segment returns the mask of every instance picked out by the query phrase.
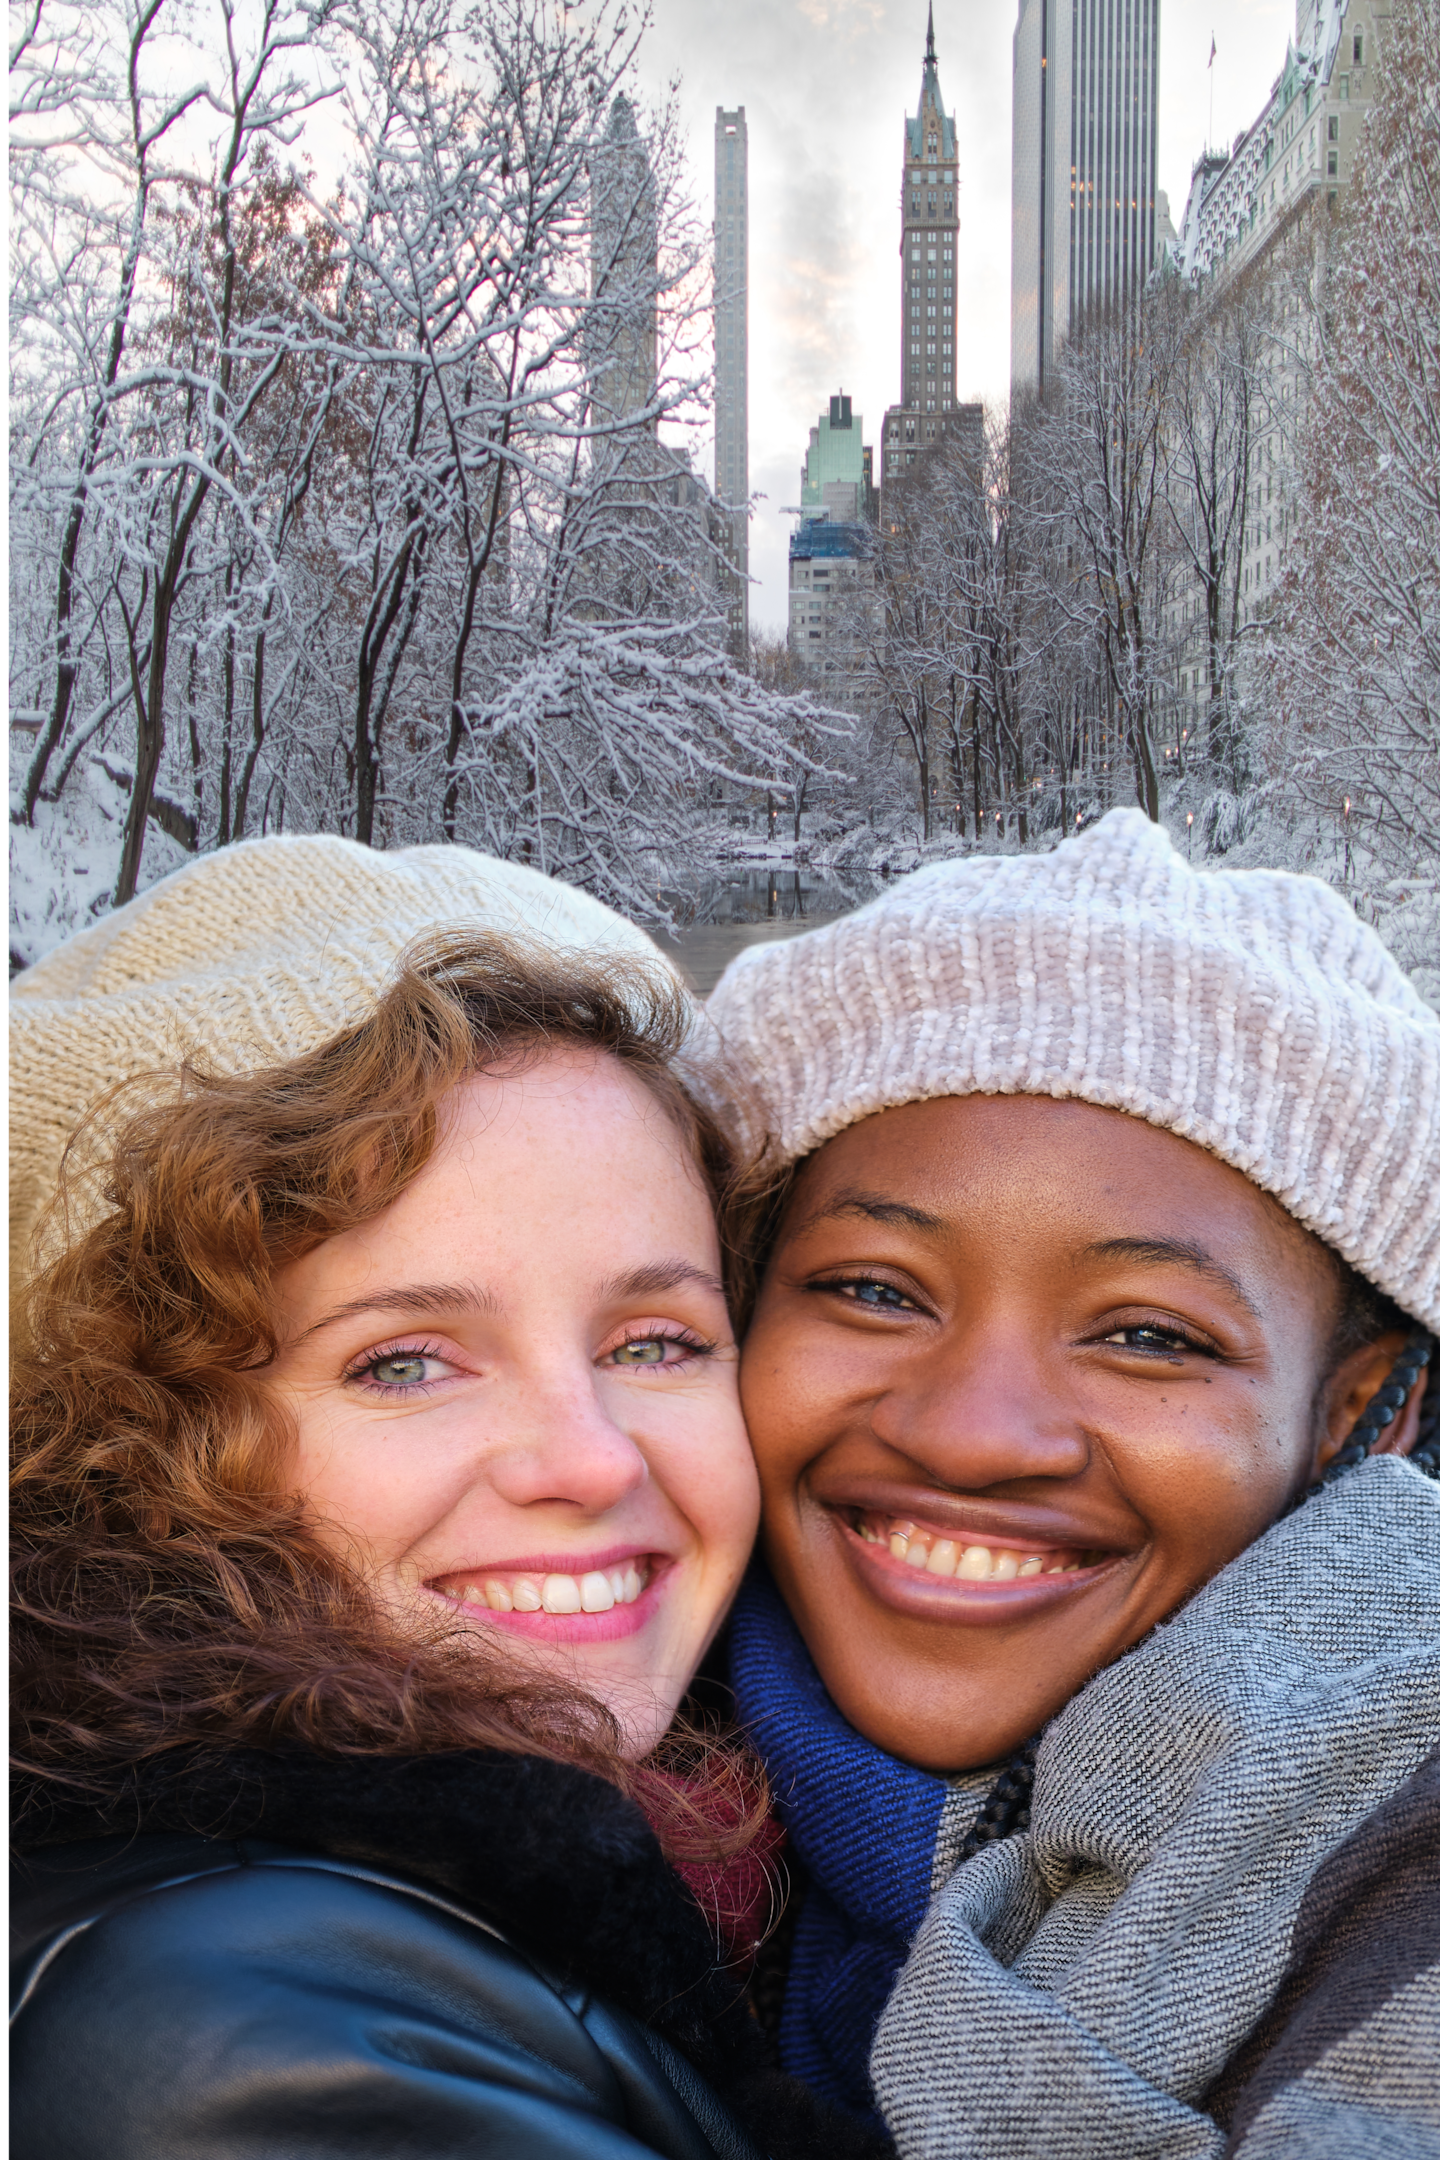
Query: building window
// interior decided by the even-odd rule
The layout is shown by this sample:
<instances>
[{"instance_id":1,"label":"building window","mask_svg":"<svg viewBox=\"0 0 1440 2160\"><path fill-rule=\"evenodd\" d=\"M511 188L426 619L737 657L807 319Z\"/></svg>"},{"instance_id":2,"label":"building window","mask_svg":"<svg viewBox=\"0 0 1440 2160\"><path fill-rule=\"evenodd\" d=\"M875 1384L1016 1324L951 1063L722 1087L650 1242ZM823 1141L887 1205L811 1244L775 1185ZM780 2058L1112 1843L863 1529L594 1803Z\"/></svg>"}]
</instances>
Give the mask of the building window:
<instances>
[{"instance_id":1,"label":"building window","mask_svg":"<svg viewBox=\"0 0 1440 2160\"><path fill-rule=\"evenodd\" d=\"M1353 37L1352 58L1354 65L1359 66L1363 63L1363 37L1360 33Z\"/></svg>"},{"instance_id":2,"label":"building window","mask_svg":"<svg viewBox=\"0 0 1440 2160\"><path fill-rule=\"evenodd\" d=\"M1350 78L1347 72L1339 77L1339 94L1342 101L1348 101L1350 96Z\"/></svg>"},{"instance_id":3,"label":"building window","mask_svg":"<svg viewBox=\"0 0 1440 2160\"><path fill-rule=\"evenodd\" d=\"M1327 139L1331 142L1338 142L1340 131L1339 116L1330 116L1327 123Z\"/></svg>"},{"instance_id":4,"label":"building window","mask_svg":"<svg viewBox=\"0 0 1440 2160\"><path fill-rule=\"evenodd\" d=\"M1332 150L1328 153L1327 164L1327 177L1334 178L1338 176L1338 152Z\"/></svg>"}]
</instances>

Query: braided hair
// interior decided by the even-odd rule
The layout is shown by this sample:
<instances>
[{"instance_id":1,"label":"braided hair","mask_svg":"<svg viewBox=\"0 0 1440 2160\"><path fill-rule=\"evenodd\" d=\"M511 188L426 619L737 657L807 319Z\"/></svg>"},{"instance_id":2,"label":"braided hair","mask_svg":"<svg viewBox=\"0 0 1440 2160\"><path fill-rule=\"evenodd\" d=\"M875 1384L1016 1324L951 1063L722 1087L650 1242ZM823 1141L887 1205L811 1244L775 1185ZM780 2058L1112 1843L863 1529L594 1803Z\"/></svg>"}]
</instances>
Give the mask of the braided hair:
<instances>
[{"instance_id":1,"label":"braided hair","mask_svg":"<svg viewBox=\"0 0 1440 2160\"><path fill-rule=\"evenodd\" d=\"M1383 1431L1395 1420L1421 1373L1431 1363L1436 1339L1419 1327L1405 1341L1385 1382L1373 1395L1344 1445L1319 1478L1293 1500L1287 1514L1338 1480L1348 1470L1368 1458ZM1034 1735L1008 1759L985 1799L961 1847L958 1861L968 1861L987 1845L1027 1829L1030 1821L1032 1792L1041 1734ZM1426 1476L1440 1483L1440 1386L1428 1387L1421 1411L1419 1436L1407 1459Z\"/></svg>"}]
</instances>

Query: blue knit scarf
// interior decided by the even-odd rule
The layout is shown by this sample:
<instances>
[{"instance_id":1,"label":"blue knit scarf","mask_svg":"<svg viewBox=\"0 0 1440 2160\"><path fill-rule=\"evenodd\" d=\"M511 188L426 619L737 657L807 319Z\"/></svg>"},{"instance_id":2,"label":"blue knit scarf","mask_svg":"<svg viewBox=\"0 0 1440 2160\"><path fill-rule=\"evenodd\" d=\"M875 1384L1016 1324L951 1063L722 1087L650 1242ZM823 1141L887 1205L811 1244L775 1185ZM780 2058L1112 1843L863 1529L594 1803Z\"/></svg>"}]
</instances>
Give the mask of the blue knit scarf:
<instances>
[{"instance_id":1,"label":"blue knit scarf","mask_svg":"<svg viewBox=\"0 0 1440 2160\"><path fill-rule=\"evenodd\" d=\"M826 2097L868 2117L875 2114L867 2062L876 2025L930 1899L932 1860L947 1788L944 1779L908 1766L869 1743L847 1722L830 1699L790 1615L763 1565L757 1560L742 1588L731 1618L731 1680L739 1716L766 1763L780 1815L809 1881L793 1946L779 2037L782 2065Z\"/></svg>"}]
</instances>

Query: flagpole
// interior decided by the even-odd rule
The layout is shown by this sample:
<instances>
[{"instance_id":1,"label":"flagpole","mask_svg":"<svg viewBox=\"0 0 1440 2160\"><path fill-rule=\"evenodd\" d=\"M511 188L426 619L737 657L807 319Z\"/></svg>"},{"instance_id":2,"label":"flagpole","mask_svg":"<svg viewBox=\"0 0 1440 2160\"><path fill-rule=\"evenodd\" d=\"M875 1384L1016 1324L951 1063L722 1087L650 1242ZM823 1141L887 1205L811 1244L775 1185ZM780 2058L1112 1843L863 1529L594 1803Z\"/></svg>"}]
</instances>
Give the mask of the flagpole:
<instances>
[{"instance_id":1,"label":"flagpole","mask_svg":"<svg viewBox=\"0 0 1440 2160\"><path fill-rule=\"evenodd\" d=\"M1214 65L1216 54L1216 42L1212 28L1212 40L1211 51L1207 67L1210 80L1209 89L1209 119L1207 131L1207 145L1212 151L1214 146L1213 129Z\"/></svg>"}]
</instances>

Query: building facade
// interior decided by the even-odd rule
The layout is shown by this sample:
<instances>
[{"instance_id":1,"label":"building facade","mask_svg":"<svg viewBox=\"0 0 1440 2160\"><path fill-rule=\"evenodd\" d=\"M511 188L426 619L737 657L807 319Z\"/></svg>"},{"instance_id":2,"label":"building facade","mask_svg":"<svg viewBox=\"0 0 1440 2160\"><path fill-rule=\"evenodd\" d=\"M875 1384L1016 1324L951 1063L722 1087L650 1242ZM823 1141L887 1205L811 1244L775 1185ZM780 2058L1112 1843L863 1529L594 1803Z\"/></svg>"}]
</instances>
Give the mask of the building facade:
<instances>
[{"instance_id":1,"label":"building facade","mask_svg":"<svg viewBox=\"0 0 1440 2160\"><path fill-rule=\"evenodd\" d=\"M658 236L654 182L646 147L640 139L631 102L622 94L615 97L591 170L591 303L586 332L593 375L592 414L596 422L630 422L645 413L655 400L657 351Z\"/></svg>"},{"instance_id":2,"label":"building facade","mask_svg":"<svg viewBox=\"0 0 1440 2160\"><path fill-rule=\"evenodd\" d=\"M810 431L809 447L801 473L800 509L804 518L827 514L834 521L854 524L870 518L870 452L863 442L863 420L852 413L852 399L842 392L830 398L828 410Z\"/></svg>"},{"instance_id":3,"label":"building facade","mask_svg":"<svg viewBox=\"0 0 1440 2160\"><path fill-rule=\"evenodd\" d=\"M1044 390L1058 350L1087 310L1109 306L1142 286L1154 267L1157 250L1156 179L1160 0L1021 0L1013 42L1011 390Z\"/></svg>"},{"instance_id":4,"label":"building facade","mask_svg":"<svg viewBox=\"0 0 1440 2160\"><path fill-rule=\"evenodd\" d=\"M902 296L901 409L934 414L953 405L955 393L955 261L958 232L956 138L954 122L945 112L939 84L932 6L929 17L919 105L915 115L905 120L902 183Z\"/></svg>"},{"instance_id":5,"label":"building facade","mask_svg":"<svg viewBox=\"0 0 1440 2160\"><path fill-rule=\"evenodd\" d=\"M901 399L885 412L881 435L879 515L883 517L883 491L902 479L945 434L974 426L979 406L956 406L957 263L959 230L957 141L953 118L946 114L939 82L932 5L929 13L920 97L916 114L904 121L900 247L902 274Z\"/></svg>"},{"instance_id":6,"label":"building facade","mask_svg":"<svg viewBox=\"0 0 1440 2160\"><path fill-rule=\"evenodd\" d=\"M856 642L867 620L865 608L874 590L874 525L876 510L871 450L863 442L863 420L853 412L852 399L842 391L834 395L812 429L801 474L799 521L789 543L789 648L796 661L810 674L826 679L830 695L841 696L854 663Z\"/></svg>"},{"instance_id":7,"label":"building facade","mask_svg":"<svg viewBox=\"0 0 1440 2160\"><path fill-rule=\"evenodd\" d=\"M744 106L729 112L717 107L715 124L714 317L715 345L715 495L727 511L728 552L731 568L726 597L730 646L739 656L748 653L748 141Z\"/></svg>"},{"instance_id":8,"label":"building facade","mask_svg":"<svg viewBox=\"0 0 1440 2160\"><path fill-rule=\"evenodd\" d=\"M857 641L863 633L874 594L873 529L867 522L839 521L824 513L803 517L789 540L789 647L796 661L810 674L823 679L832 698L841 698L854 668Z\"/></svg>"},{"instance_id":9,"label":"building facade","mask_svg":"<svg viewBox=\"0 0 1440 2160\"><path fill-rule=\"evenodd\" d=\"M1322 302L1328 217L1347 187L1373 86L1377 41L1384 33L1390 9L1376 0L1297 0L1295 28L1269 97L1253 124L1236 136L1229 153L1206 152L1197 160L1177 240L1168 253L1168 265L1217 306L1244 308L1250 323L1252 433L1238 581L1238 624L1262 619L1274 601L1298 513L1297 450L1317 336L1315 311ZM1166 619L1181 732L1200 727L1211 695L1208 628L1195 581L1181 577L1173 584Z\"/></svg>"}]
</instances>

